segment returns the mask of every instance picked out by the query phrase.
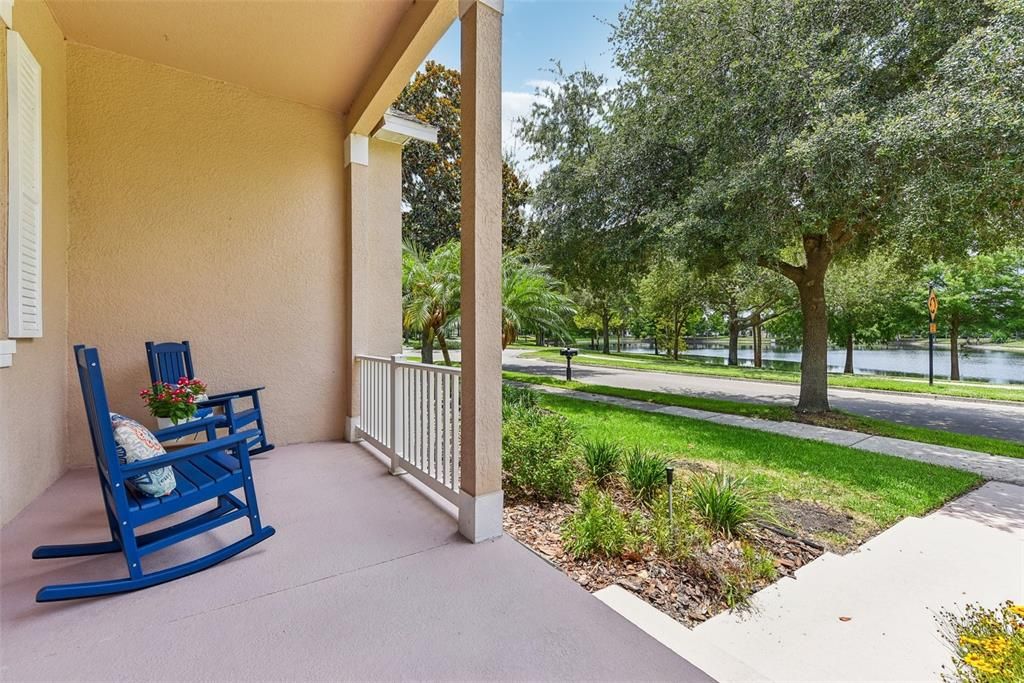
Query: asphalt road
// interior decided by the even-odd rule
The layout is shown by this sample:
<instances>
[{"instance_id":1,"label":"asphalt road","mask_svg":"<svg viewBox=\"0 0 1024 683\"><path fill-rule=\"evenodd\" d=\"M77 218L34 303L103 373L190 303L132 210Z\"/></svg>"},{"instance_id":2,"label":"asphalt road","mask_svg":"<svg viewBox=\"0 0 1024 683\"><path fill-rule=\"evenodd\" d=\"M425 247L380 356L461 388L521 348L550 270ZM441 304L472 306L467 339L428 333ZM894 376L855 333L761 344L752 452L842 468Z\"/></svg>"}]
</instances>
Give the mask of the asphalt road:
<instances>
[{"instance_id":1,"label":"asphalt road","mask_svg":"<svg viewBox=\"0 0 1024 683\"><path fill-rule=\"evenodd\" d=\"M1024 442L1024 403L1019 406L997 402L839 388L830 388L830 403L832 407L853 413L905 424ZM574 379L595 384L757 403L795 405L799 394L799 385L745 380L703 375L691 375L578 365L573 368ZM530 373L564 377L564 366L536 359L521 357L526 351L512 349L504 351L503 369Z\"/></svg>"}]
</instances>

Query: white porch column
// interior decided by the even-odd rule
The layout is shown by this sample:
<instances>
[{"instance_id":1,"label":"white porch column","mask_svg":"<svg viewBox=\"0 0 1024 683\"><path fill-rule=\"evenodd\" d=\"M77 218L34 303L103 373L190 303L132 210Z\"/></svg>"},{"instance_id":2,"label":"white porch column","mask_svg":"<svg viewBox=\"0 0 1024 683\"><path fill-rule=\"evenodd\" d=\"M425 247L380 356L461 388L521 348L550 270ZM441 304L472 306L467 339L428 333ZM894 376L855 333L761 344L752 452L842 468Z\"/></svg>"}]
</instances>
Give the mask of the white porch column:
<instances>
[{"instance_id":1,"label":"white porch column","mask_svg":"<svg viewBox=\"0 0 1024 683\"><path fill-rule=\"evenodd\" d=\"M462 260L462 402L461 489L459 509L459 532L474 543L493 538L502 534L501 445L501 300L500 285L502 194L501 108L501 44L502 0L460 0L461 35L462 193L461 220Z\"/></svg>"},{"instance_id":2,"label":"white porch column","mask_svg":"<svg viewBox=\"0 0 1024 683\"><path fill-rule=\"evenodd\" d=\"M360 414L360 386L354 363L355 354L387 356L401 352L401 162L402 142L377 139L352 133L345 141L346 259L345 295L346 345L344 361L353 372L346 413L345 437L349 442L356 439L355 430Z\"/></svg>"}]
</instances>

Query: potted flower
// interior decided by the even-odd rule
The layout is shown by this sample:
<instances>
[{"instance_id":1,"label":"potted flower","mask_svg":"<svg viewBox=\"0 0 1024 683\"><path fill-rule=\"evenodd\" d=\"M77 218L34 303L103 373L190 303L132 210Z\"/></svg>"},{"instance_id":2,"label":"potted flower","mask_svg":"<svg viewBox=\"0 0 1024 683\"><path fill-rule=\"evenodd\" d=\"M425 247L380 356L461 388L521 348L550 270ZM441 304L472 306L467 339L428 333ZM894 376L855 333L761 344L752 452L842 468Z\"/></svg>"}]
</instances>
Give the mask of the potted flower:
<instances>
[{"instance_id":1,"label":"potted flower","mask_svg":"<svg viewBox=\"0 0 1024 683\"><path fill-rule=\"evenodd\" d=\"M206 385L198 379L190 379L186 377L181 377L176 385L158 382L140 392L140 396L146 404L151 414L157 419L158 429L162 429L179 423L193 420L197 410L197 403L206 399Z\"/></svg>"}]
</instances>

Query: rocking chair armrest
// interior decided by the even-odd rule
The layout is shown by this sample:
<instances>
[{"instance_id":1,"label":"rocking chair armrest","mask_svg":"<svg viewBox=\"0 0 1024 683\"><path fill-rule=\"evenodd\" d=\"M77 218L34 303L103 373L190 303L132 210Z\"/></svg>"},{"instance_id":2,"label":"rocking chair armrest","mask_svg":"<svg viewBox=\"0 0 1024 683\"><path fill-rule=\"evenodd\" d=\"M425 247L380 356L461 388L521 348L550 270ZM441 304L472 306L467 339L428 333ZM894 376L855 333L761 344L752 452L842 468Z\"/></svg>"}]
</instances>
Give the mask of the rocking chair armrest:
<instances>
[{"instance_id":1,"label":"rocking chair armrest","mask_svg":"<svg viewBox=\"0 0 1024 683\"><path fill-rule=\"evenodd\" d=\"M246 430L210 441L204 442L168 453L160 457L138 461L120 466L121 474L126 478L171 465L176 462L188 459L214 451L230 449L234 447L239 449L238 455L240 459L248 459L248 450L245 445L248 440L259 435L258 430Z\"/></svg>"},{"instance_id":2,"label":"rocking chair armrest","mask_svg":"<svg viewBox=\"0 0 1024 683\"><path fill-rule=\"evenodd\" d=\"M265 389L264 385L257 387L219 394L212 395L208 397L208 401L214 401L224 399L252 396Z\"/></svg>"},{"instance_id":3,"label":"rocking chair armrest","mask_svg":"<svg viewBox=\"0 0 1024 683\"><path fill-rule=\"evenodd\" d=\"M235 395L218 395L214 397L209 397L204 400L196 402L197 408L208 408L225 406L227 404L232 400L239 397Z\"/></svg>"},{"instance_id":4,"label":"rocking chair armrest","mask_svg":"<svg viewBox=\"0 0 1024 683\"><path fill-rule=\"evenodd\" d=\"M216 427L221 425L226 419L221 415L211 415L200 419L184 422L152 432L155 437L160 441L164 441L189 435L204 431L211 426Z\"/></svg>"}]
</instances>

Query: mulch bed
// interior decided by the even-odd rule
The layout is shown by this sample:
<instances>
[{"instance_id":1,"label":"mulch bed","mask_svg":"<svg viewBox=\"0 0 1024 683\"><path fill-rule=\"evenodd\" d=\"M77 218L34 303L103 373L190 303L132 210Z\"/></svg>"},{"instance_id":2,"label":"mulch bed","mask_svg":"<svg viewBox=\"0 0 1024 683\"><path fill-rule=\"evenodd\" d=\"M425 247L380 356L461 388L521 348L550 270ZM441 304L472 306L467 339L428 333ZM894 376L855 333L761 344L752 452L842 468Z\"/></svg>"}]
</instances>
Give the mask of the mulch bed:
<instances>
[{"instance_id":1,"label":"mulch bed","mask_svg":"<svg viewBox=\"0 0 1024 683\"><path fill-rule=\"evenodd\" d=\"M742 553L739 541L722 539L714 541L706 553L684 563L673 562L652 554L620 558L576 560L562 549L561 530L564 522L575 510L575 503L554 503L510 502L504 510L504 527L507 532L559 568L591 593L614 583L634 593L663 612L688 626L697 624L728 608L717 578L719 568L738 562ZM747 535L747 541L769 552L773 556L779 577L791 575L794 571L824 553L825 549L815 542L805 540L781 529L758 527ZM758 590L770 582L765 581L754 587Z\"/></svg>"}]
</instances>

